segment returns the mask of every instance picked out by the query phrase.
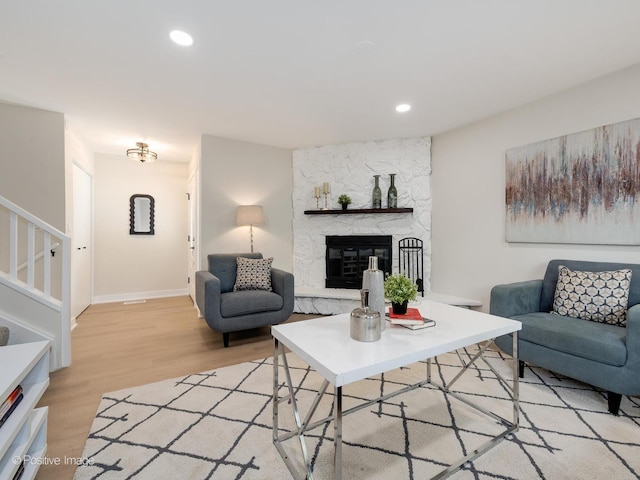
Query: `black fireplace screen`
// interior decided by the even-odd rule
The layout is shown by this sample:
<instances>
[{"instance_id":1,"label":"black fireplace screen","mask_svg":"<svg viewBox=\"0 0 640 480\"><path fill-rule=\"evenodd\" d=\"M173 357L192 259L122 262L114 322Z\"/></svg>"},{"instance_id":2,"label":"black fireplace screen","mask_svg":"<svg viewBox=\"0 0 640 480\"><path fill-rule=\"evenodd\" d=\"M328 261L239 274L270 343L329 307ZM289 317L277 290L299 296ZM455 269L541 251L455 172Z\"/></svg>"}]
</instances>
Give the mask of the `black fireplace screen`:
<instances>
[{"instance_id":1,"label":"black fireplace screen","mask_svg":"<svg viewBox=\"0 0 640 480\"><path fill-rule=\"evenodd\" d=\"M326 280L325 284L327 288L339 288L360 289L362 285L362 272L368 268L369 256L378 256L378 268L387 274L391 274L392 264L392 235L363 235L361 236L326 236Z\"/></svg>"}]
</instances>

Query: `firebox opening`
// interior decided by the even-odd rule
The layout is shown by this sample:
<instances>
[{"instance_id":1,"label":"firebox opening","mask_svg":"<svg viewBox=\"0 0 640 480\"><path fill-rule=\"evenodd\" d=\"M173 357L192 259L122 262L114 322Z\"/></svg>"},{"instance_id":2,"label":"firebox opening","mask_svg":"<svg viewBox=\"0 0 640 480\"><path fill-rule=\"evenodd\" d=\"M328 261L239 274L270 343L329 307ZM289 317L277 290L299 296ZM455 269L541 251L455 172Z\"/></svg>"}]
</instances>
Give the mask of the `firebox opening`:
<instances>
[{"instance_id":1,"label":"firebox opening","mask_svg":"<svg viewBox=\"0 0 640 480\"><path fill-rule=\"evenodd\" d=\"M378 268L387 274L391 274L392 266L392 235L350 235L348 236L326 236L326 279L325 284L326 288L337 288L358 289L362 288L362 274L368 267L369 256L378 256Z\"/></svg>"}]
</instances>

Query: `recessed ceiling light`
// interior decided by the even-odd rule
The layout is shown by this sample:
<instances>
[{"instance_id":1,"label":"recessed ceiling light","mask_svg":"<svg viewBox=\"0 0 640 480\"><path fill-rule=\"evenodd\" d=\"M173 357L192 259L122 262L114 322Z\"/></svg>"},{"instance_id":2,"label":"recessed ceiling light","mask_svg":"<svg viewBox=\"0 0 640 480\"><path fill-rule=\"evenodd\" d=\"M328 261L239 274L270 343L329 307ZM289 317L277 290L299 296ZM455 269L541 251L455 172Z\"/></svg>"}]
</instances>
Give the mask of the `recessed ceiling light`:
<instances>
[{"instance_id":1,"label":"recessed ceiling light","mask_svg":"<svg viewBox=\"0 0 640 480\"><path fill-rule=\"evenodd\" d=\"M193 44L193 39L190 35L185 32L176 30L170 32L170 38L177 44L183 46L189 46Z\"/></svg>"},{"instance_id":2,"label":"recessed ceiling light","mask_svg":"<svg viewBox=\"0 0 640 480\"><path fill-rule=\"evenodd\" d=\"M376 48L375 44L371 41L365 40L357 43L356 42L355 49L356 53L362 55L366 55L370 54L374 52Z\"/></svg>"},{"instance_id":3,"label":"recessed ceiling light","mask_svg":"<svg viewBox=\"0 0 640 480\"><path fill-rule=\"evenodd\" d=\"M409 111L411 109L411 105L407 104L400 104L395 107L395 110L400 113L404 113Z\"/></svg>"}]
</instances>

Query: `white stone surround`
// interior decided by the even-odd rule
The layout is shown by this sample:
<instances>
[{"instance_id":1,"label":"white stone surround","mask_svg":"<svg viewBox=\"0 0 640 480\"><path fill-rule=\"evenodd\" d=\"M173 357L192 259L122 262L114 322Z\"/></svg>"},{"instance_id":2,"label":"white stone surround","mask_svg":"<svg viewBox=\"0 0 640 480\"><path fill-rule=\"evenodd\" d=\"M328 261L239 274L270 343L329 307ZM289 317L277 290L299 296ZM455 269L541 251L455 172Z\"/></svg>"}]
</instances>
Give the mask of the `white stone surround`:
<instances>
[{"instance_id":1,"label":"white stone surround","mask_svg":"<svg viewBox=\"0 0 640 480\"><path fill-rule=\"evenodd\" d=\"M303 287L296 287L295 298L295 312L327 315L331 315L349 312L360 306L360 294L358 290L350 289L342 289L334 288L330 289ZM415 301L410 302L410 306L420 308L424 300L430 300L457 306L469 308L482 306L482 302L472 299L464 298L430 292L426 292L423 298L419 293Z\"/></svg>"},{"instance_id":2,"label":"white stone surround","mask_svg":"<svg viewBox=\"0 0 640 480\"><path fill-rule=\"evenodd\" d=\"M296 288L301 287L325 289L325 235L393 235L393 271L398 272L398 240L407 237L414 237L424 240L424 284L426 292L430 290L431 191L430 186L431 163L430 159L431 137L421 137L298 149L293 152L293 270ZM337 199L340 194L347 193L353 201L349 208L371 208L371 198L374 185L373 174L379 174L383 200L382 206L387 208L386 196L391 173L396 173L395 185L398 191L398 207L413 207L413 213L395 214L305 215L304 210L316 209L316 202L313 196L315 186L320 186L325 182L330 183L329 208L338 208ZM304 311L305 307L297 305L295 311Z\"/></svg>"}]
</instances>

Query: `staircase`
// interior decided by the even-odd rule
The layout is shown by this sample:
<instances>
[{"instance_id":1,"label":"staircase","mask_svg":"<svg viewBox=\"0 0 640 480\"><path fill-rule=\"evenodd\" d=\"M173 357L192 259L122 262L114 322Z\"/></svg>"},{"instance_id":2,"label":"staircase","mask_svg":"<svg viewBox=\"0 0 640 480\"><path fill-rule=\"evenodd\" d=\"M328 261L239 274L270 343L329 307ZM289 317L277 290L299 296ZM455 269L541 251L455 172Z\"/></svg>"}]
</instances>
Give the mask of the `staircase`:
<instances>
[{"instance_id":1,"label":"staircase","mask_svg":"<svg viewBox=\"0 0 640 480\"><path fill-rule=\"evenodd\" d=\"M15 344L41 340L51 340L50 370L56 370L70 365L71 359L70 328L70 237L6 199L0 195L0 324L10 327L10 344Z\"/></svg>"}]
</instances>

